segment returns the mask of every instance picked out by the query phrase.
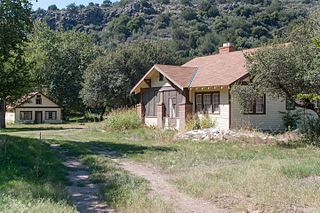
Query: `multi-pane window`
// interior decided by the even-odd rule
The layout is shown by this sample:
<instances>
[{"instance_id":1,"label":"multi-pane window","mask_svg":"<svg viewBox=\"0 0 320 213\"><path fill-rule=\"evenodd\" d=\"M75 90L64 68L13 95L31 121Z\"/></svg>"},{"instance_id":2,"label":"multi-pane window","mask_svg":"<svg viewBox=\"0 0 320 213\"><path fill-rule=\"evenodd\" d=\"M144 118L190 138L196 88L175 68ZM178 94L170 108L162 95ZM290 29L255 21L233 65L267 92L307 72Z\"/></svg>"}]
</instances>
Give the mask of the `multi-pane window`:
<instances>
[{"instance_id":1,"label":"multi-pane window","mask_svg":"<svg viewBox=\"0 0 320 213\"><path fill-rule=\"evenodd\" d=\"M253 100L252 101L247 103L245 111L245 114L265 114L266 112L266 96L264 95L259 97L258 97Z\"/></svg>"},{"instance_id":2,"label":"multi-pane window","mask_svg":"<svg viewBox=\"0 0 320 213\"><path fill-rule=\"evenodd\" d=\"M295 105L294 101L290 100L291 99L286 98L286 110L295 110Z\"/></svg>"},{"instance_id":3,"label":"multi-pane window","mask_svg":"<svg viewBox=\"0 0 320 213\"><path fill-rule=\"evenodd\" d=\"M196 110L197 112L206 113L213 113L217 114L220 113L220 94L219 92L215 92L213 93L197 93L195 102Z\"/></svg>"},{"instance_id":4,"label":"multi-pane window","mask_svg":"<svg viewBox=\"0 0 320 213\"><path fill-rule=\"evenodd\" d=\"M21 111L20 114L20 120L24 121L28 120L32 120L32 112L30 111Z\"/></svg>"},{"instance_id":5,"label":"multi-pane window","mask_svg":"<svg viewBox=\"0 0 320 213\"><path fill-rule=\"evenodd\" d=\"M211 94L203 94L203 111L207 112L208 113L212 113L212 98Z\"/></svg>"},{"instance_id":6,"label":"multi-pane window","mask_svg":"<svg viewBox=\"0 0 320 213\"><path fill-rule=\"evenodd\" d=\"M36 98L36 104L40 104L38 105L42 104L42 100L41 95L37 95Z\"/></svg>"},{"instance_id":7,"label":"multi-pane window","mask_svg":"<svg viewBox=\"0 0 320 213\"><path fill-rule=\"evenodd\" d=\"M45 114L45 119L48 120L56 120L57 118L57 112L55 111L46 111Z\"/></svg>"}]
</instances>

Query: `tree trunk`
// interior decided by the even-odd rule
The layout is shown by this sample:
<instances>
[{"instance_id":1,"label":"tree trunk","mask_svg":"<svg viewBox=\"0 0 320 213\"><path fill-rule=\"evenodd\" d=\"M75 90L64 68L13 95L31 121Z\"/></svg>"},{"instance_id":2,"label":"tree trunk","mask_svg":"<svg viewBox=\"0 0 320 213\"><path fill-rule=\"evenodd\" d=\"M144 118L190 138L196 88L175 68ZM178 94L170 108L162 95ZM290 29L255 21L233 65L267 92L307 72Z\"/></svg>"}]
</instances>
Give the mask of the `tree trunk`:
<instances>
[{"instance_id":1,"label":"tree trunk","mask_svg":"<svg viewBox=\"0 0 320 213\"><path fill-rule=\"evenodd\" d=\"M103 108L101 113L100 116L100 121L103 121L103 116L106 110L107 106L107 103Z\"/></svg>"},{"instance_id":2,"label":"tree trunk","mask_svg":"<svg viewBox=\"0 0 320 213\"><path fill-rule=\"evenodd\" d=\"M4 99L0 99L0 129L2 129L6 128L5 113L6 115L6 101Z\"/></svg>"}]
</instances>

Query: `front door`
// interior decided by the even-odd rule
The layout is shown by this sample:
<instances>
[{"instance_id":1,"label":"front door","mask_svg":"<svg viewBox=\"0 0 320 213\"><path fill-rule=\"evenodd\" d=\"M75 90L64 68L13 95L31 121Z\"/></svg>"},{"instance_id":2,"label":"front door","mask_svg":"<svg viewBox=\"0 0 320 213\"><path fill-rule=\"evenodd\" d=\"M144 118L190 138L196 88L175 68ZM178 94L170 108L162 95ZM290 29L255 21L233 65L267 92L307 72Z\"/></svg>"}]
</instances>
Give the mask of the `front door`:
<instances>
[{"instance_id":1,"label":"front door","mask_svg":"<svg viewBox=\"0 0 320 213\"><path fill-rule=\"evenodd\" d=\"M169 98L168 110L169 114L168 121L168 127L175 128L176 128L177 122L177 116L176 114L177 110L176 106L177 108L176 98Z\"/></svg>"},{"instance_id":2,"label":"front door","mask_svg":"<svg viewBox=\"0 0 320 213\"><path fill-rule=\"evenodd\" d=\"M36 111L35 114L35 123L37 124L41 124L43 119L42 118L42 111Z\"/></svg>"}]
</instances>

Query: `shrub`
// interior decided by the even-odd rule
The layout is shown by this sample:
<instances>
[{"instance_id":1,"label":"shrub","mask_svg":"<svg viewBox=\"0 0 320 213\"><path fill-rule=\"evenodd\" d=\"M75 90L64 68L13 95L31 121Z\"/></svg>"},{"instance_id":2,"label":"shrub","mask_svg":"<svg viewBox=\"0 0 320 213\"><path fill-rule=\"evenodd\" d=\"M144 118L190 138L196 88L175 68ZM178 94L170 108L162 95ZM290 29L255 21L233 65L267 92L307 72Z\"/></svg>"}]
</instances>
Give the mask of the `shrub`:
<instances>
[{"instance_id":1,"label":"shrub","mask_svg":"<svg viewBox=\"0 0 320 213\"><path fill-rule=\"evenodd\" d=\"M110 113L105 120L105 127L106 129L117 130L124 130L135 129L141 126L141 121L138 115L134 109L118 109L120 110L115 110Z\"/></svg>"},{"instance_id":2,"label":"shrub","mask_svg":"<svg viewBox=\"0 0 320 213\"><path fill-rule=\"evenodd\" d=\"M211 128L215 127L215 122L207 115L204 116L200 118L199 117L198 115L194 115L188 118L187 117L186 126L186 130L194 130L198 129Z\"/></svg>"},{"instance_id":3,"label":"shrub","mask_svg":"<svg viewBox=\"0 0 320 213\"><path fill-rule=\"evenodd\" d=\"M284 124L286 128L286 129L290 131L298 128L299 123L301 120L301 113L299 111L294 113L289 111L287 112L281 112L279 113L283 114L282 119Z\"/></svg>"},{"instance_id":4,"label":"shrub","mask_svg":"<svg viewBox=\"0 0 320 213\"><path fill-rule=\"evenodd\" d=\"M301 127L301 131L304 136L304 140L306 143L318 146L320 146L320 118L317 118L309 117L307 118L306 118Z\"/></svg>"}]
</instances>

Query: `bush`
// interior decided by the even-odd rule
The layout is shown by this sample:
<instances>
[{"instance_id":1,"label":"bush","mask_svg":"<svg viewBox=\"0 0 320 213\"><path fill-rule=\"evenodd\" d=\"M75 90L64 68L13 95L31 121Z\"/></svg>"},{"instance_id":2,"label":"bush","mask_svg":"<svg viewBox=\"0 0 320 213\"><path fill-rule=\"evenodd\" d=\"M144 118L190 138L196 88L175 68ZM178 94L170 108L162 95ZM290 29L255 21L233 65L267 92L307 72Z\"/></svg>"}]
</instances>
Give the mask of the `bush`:
<instances>
[{"instance_id":1,"label":"bush","mask_svg":"<svg viewBox=\"0 0 320 213\"><path fill-rule=\"evenodd\" d=\"M141 126L141 121L138 115L134 109L118 109L120 110L115 110L110 113L107 117L105 121L105 129L118 130L124 130L135 129Z\"/></svg>"},{"instance_id":2,"label":"bush","mask_svg":"<svg viewBox=\"0 0 320 213\"><path fill-rule=\"evenodd\" d=\"M279 113L283 114L282 119L285 126L288 131L289 129L289 131L297 129L300 121L301 121L301 113L299 111L294 113L289 111L287 112L281 112Z\"/></svg>"},{"instance_id":3,"label":"bush","mask_svg":"<svg viewBox=\"0 0 320 213\"><path fill-rule=\"evenodd\" d=\"M215 127L215 122L207 115L204 116L200 118L199 117L198 115L194 115L188 118L187 117L186 126L186 130L193 130L200 129L211 128Z\"/></svg>"},{"instance_id":4,"label":"bush","mask_svg":"<svg viewBox=\"0 0 320 213\"><path fill-rule=\"evenodd\" d=\"M306 143L318 146L320 146L320 118L316 118L310 117L303 122L302 126L301 131L304 136L304 139Z\"/></svg>"}]
</instances>

